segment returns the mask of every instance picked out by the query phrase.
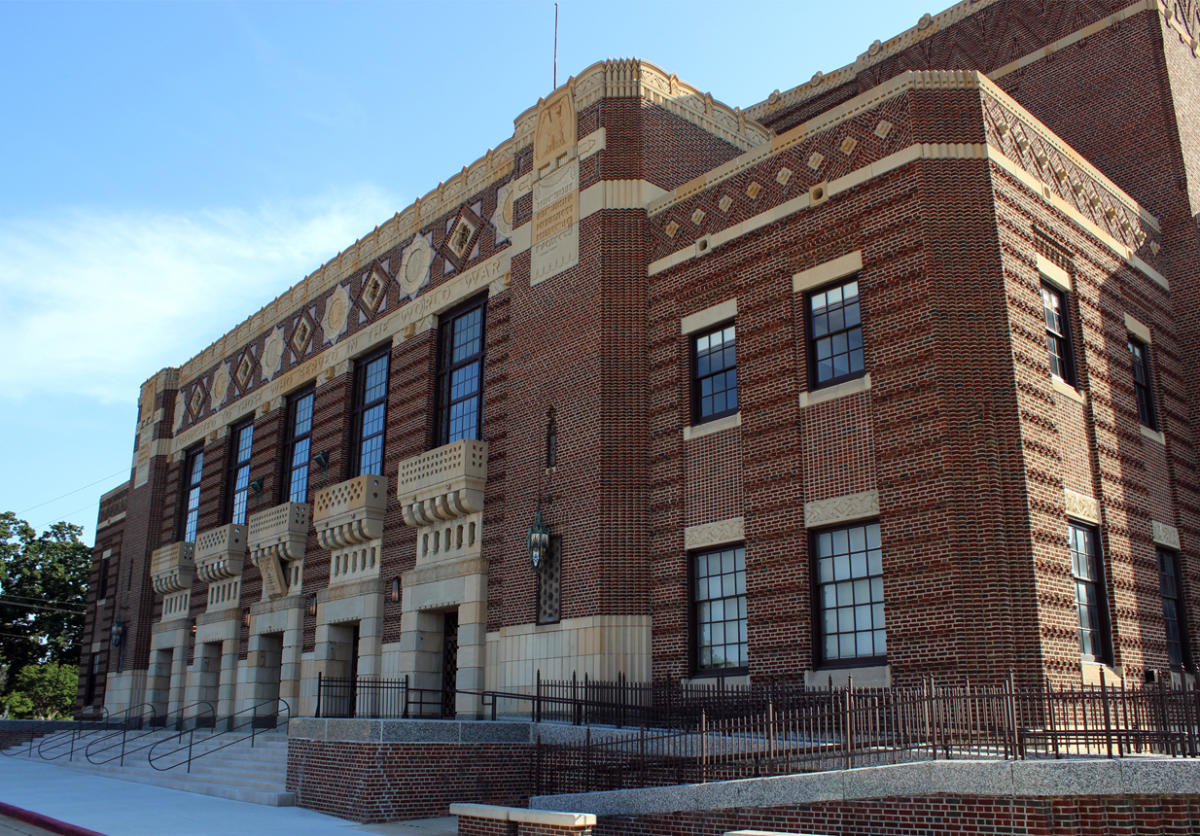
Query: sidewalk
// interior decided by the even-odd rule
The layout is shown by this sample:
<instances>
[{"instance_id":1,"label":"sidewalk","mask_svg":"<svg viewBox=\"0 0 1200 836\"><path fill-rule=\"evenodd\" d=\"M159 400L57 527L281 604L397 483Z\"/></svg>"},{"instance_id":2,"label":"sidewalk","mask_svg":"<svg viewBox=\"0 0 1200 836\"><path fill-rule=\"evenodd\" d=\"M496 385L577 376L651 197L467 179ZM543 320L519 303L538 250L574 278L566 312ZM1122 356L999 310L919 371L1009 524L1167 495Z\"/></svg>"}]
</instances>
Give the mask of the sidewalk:
<instances>
[{"instance_id":1,"label":"sidewalk","mask_svg":"<svg viewBox=\"0 0 1200 836\"><path fill-rule=\"evenodd\" d=\"M452 818L380 825L363 825L298 807L269 807L92 775L43 762L0 756L0 801L110 836L207 836L218 833L224 836L268 836L273 833L300 836L364 833L385 834L389 836L451 836L457 832Z\"/></svg>"}]
</instances>

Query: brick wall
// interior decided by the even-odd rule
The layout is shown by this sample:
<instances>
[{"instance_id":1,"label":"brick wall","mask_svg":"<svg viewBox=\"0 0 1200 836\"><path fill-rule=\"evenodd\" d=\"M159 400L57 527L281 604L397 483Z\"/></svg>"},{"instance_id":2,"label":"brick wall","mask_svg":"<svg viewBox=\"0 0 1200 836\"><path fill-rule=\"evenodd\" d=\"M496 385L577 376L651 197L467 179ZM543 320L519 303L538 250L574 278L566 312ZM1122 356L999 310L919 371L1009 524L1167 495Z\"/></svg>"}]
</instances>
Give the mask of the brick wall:
<instances>
[{"instance_id":1,"label":"brick wall","mask_svg":"<svg viewBox=\"0 0 1200 836\"><path fill-rule=\"evenodd\" d=\"M289 741L287 790L296 794L298 805L363 823L446 816L451 803L468 801L519 807L527 802L532 784L532 746L528 744L370 743L294 739Z\"/></svg>"}]
</instances>

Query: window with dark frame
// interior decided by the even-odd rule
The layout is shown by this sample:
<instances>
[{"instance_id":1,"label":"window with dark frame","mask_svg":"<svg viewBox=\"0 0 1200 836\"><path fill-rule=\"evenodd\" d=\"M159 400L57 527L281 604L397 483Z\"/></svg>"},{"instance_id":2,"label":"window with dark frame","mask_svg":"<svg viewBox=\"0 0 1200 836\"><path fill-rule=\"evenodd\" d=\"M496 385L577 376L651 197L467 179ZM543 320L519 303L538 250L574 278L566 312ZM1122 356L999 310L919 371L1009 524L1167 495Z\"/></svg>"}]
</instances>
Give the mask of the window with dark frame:
<instances>
[{"instance_id":1,"label":"window with dark frame","mask_svg":"<svg viewBox=\"0 0 1200 836\"><path fill-rule=\"evenodd\" d=\"M227 517L229 522L238 525L245 524L246 520L248 502L251 458L253 437L253 418L233 426L230 434L231 442L231 453L227 489Z\"/></svg>"},{"instance_id":2,"label":"window with dark frame","mask_svg":"<svg viewBox=\"0 0 1200 836\"><path fill-rule=\"evenodd\" d=\"M693 413L693 423L698 424L736 413L738 409L736 349L736 332L734 323L728 323L692 337L693 375L692 385Z\"/></svg>"},{"instance_id":3,"label":"window with dark frame","mask_svg":"<svg viewBox=\"0 0 1200 836\"><path fill-rule=\"evenodd\" d=\"M197 446L186 453L182 478L180 523L178 533L180 539L185 542L194 542L196 538L204 453L203 447Z\"/></svg>"},{"instance_id":4,"label":"window with dark frame","mask_svg":"<svg viewBox=\"0 0 1200 836\"><path fill-rule=\"evenodd\" d=\"M877 521L815 531L812 535L812 552L816 577L818 646L816 654L822 665L882 663L886 660L886 635L880 526Z\"/></svg>"},{"instance_id":5,"label":"window with dark frame","mask_svg":"<svg viewBox=\"0 0 1200 836\"><path fill-rule=\"evenodd\" d=\"M1042 282L1041 291L1044 323L1046 331L1045 338L1048 354L1049 367L1052 374L1073 386L1075 381L1067 300L1064 291L1047 282Z\"/></svg>"},{"instance_id":6,"label":"window with dark frame","mask_svg":"<svg viewBox=\"0 0 1200 836\"><path fill-rule=\"evenodd\" d=\"M102 555L99 565L98 588L97 600L103 600L107 597L108 587L108 577L110 565L109 561L110 555L106 553Z\"/></svg>"},{"instance_id":7,"label":"window with dark frame","mask_svg":"<svg viewBox=\"0 0 1200 836\"><path fill-rule=\"evenodd\" d=\"M1098 532L1095 528L1072 521L1069 525L1070 550L1078 616L1081 655L1085 659L1101 663L1111 662L1108 621L1102 560L1100 556Z\"/></svg>"},{"instance_id":8,"label":"window with dark frame","mask_svg":"<svg viewBox=\"0 0 1200 836\"><path fill-rule=\"evenodd\" d=\"M1157 552L1159 570L1160 588L1163 604L1166 640L1169 664L1174 669L1182 669L1191 665L1190 650L1186 638L1180 565L1179 567L1178 553L1160 548Z\"/></svg>"},{"instance_id":9,"label":"window with dark frame","mask_svg":"<svg viewBox=\"0 0 1200 836\"><path fill-rule=\"evenodd\" d=\"M851 279L816 291L808 295L806 302L807 316L809 370L812 390L859 377L865 373L865 365L858 280L856 276Z\"/></svg>"},{"instance_id":10,"label":"window with dark frame","mask_svg":"<svg viewBox=\"0 0 1200 836\"><path fill-rule=\"evenodd\" d=\"M291 396L288 401L285 448L284 478L281 482L284 502L307 502L308 490L309 464L311 456L311 435L313 419L314 390L310 389Z\"/></svg>"},{"instance_id":11,"label":"window with dark frame","mask_svg":"<svg viewBox=\"0 0 1200 836\"><path fill-rule=\"evenodd\" d=\"M481 296L443 315L439 327L439 348L437 381L438 405L435 444L439 446L465 439L481 439L483 405L484 361L486 342L486 296Z\"/></svg>"},{"instance_id":12,"label":"window with dark frame","mask_svg":"<svg viewBox=\"0 0 1200 836\"><path fill-rule=\"evenodd\" d=\"M694 667L697 673L748 668L745 572L745 550L743 544L721 546L715 549L691 553Z\"/></svg>"},{"instance_id":13,"label":"window with dark frame","mask_svg":"<svg viewBox=\"0 0 1200 836\"><path fill-rule=\"evenodd\" d=\"M1140 423L1153 430L1158 430L1157 419L1153 395L1149 345L1129 334L1128 343L1131 356L1138 413Z\"/></svg>"},{"instance_id":14,"label":"window with dark frame","mask_svg":"<svg viewBox=\"0 0 1200 836\"><path fill-rule=\"evenodd\" d=\"M354 407L352 419L353 439L352 452L349 463L351 477L367 474L382 475L388 387L389 350L385 348L373 354L360 359L355 368Z\"/></svg>"},{"instance_id":15,"label":"window with dark frame","mask_svg":"<svg viewBox=\"0 0 1200 836\"><path fill-rule=\"evenodd\" d=\"M537 624L558 623L561 618L561 580L562 562L561 535L552 535L550 539L550 548L537 572Z\"/></svg>"}]
</instances>

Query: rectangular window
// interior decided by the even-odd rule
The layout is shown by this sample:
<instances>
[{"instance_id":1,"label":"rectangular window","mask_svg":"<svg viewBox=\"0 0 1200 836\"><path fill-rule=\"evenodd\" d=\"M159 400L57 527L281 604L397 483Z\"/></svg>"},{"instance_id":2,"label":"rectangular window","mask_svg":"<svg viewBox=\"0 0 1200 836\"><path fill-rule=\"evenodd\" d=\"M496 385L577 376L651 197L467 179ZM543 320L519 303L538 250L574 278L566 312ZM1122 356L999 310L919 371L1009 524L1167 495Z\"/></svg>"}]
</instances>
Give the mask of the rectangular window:
<instances>
[{"instance_id":1,"label":"rectangular window","mask_svg":"<svg viewBox=\"0 0 1200 836\"><path fill-rule=\"evenodd\" d=\"M693 423L697 424L736 413L738 408L735 325L731 323L692 337L693 371L692 386L693 410Z\"/></svg>"},{"instance_id":2,"label":"rectangular window","mask_svg":"<svg viewBox=\"0 0 1200 836\"><path fill-rule=\"evenodd\" d=\"M389 353L387 348L360 360L356 363L353 423L353 434L354 442L350 459L351 477L366 474L382 475L388 387Z\"/></svg>"},{"instance_id":3,"label":"rectangular window","mask_svg":"<svg viewBox=\"0 0 1200 836\"><path fill-rule=\"evenodd\" d=\"M1047 347L1050 372L1070 385L1075 385L1074 365L1072 357L1068 308L1064 291L1044 281L1041 286L1041 293L1046 334L1045 338Z\"/></svg>"},{"instance_id":4,"label":"rectangular window","mask_svg":"<svg viewBox=\"0 0 1200 836\"><path fill-rule=\"evenodd\" d=\"M307 502L309 463L311 456L311 438L314 397L314 393L311 389L294 395L289 398L286 425L284 477L281 483L283 491L283 502Z\"/></svg>"},{"instance_id":5,"label":"rectangular window","mask_svg":"<svg viewBox=\"0 0 1200 836\"><path fill-rule=\"evenodd\" d=\"M203 467L204 451L200 445L186 453L182 478L180 523L178 533L179 538L186 542L194 542L196 538L200 495L200 489Z\"/></svg>"},{"instance_id":6,"label":"rectangular window","mask_svg":"<svg viewBox=\"0 0 1200 836\"><path fill-rule=\"evenodd\" d=\"M859 663L878 660L881 664L886 659L886 642L880 525L874 522L818 531L812 537L812 551L815 562L819 643L817 654L823 664Z\"/></svg>"},{"instance_id":7,"label":"rectangular window","mask_svg":"<svg viewBox=\"0 0 1200 836\"><path fill-rule=\"evenodd\" d=\"M1163 603L1168 658L1171 668L1179 669L1190 665L1190 654L1186 639L1181 577L1178 555L1174 552L1161 549L1157 552L1159 567L1160 587Z\"/></svg>"},{"instance_id":8,"label":"rectangular window","mask_svg":"<svg viewBox=\"0 0 1200 836\"><path fill-rule=\"evenodd\" d=\"M1100 556L1098 532L1092 527L1072 522L1069 526L1070 549L1077 604L1081 654L1084 659L1102 663L1110 662L1107 610L1105 600L1103 566Z\"/></svg>"},{"instance_id":9,"label":"rectangular window","mask_svg":"<svg viewBox=\"0 0 1200 836\"><path fill-rule=\"evenodd\" d=\"M438 408L435 441L438 446L452 443L462 439L479 439L481 435L483 403L484 369L484 355L486 344L486 296L476 299L442 316L439 329L438 386Z\"/></svg>"},{"instance_id":10,"label":"rectangular window","mask_svg":"<svg viewBox=\"0 0 1200 836\"><path fill-rule=\"evenodd\" d=\"M103 600L107 597L108 587L108 577L110 565L109 560L110 556L106 551L102 557L99 564L98 587L97 600Z\"/></svg>"},{"instance_id":11,"label":"rectangular window","mask_svg":"<svg viewBox=\"0 0 1200 836\"><path fill-rule=\"evenodd\" d=\"M227 487L227 515L229 522L239 525L245 524L249 491L251 457L254 427L252 418L233 426L230 434L231 444L230 462Z\"/></svg>"},{"instance_id":12,"label":"rectangular window","mask_svg":"<svg viewBox=\"0 0 1200 836\"><path fill-rule=\"evenodd\" d=\"M1127 338L1131 356L1137 405L1139 418L1141 424L1151 429L1158 430L1157 420L1153 396L1149 346L1131 335Z\"/></svg>"},{"instance_id":13,"label":"rectangular window","mask_svg":"<svg viewBox=\"0 0 1200 836\"><path fill-rule=\"evenodd\" d=\"M693 608L695 667L697 671L744 669L748 666L745 573L745 551L743 545L730 546L692 554Z\"/></svg>"},{"instance_id":14,"label":"rectangular window","mask_svg":"<svg viewBox=\"0 0 1200 836\"><path fill-rule=\"evenodd\" d=\"M557 623L561 617L561 535L552 535L550 539L550 548L537 572L537 598L538 604L537 623L542 624Z\"/></svg>"},{"instance_id":15,"label":"rectangular window","mask_svg":"<svg viewBox=\"0 0 1200 836\"><path fill-rule=\"evenodd\" d=\"M811 293L807 300L808 351L809 356L811 388L816 388L863 376L865 366L858 280L856 276L851 280Z\"/></svg>"}]
</instances>

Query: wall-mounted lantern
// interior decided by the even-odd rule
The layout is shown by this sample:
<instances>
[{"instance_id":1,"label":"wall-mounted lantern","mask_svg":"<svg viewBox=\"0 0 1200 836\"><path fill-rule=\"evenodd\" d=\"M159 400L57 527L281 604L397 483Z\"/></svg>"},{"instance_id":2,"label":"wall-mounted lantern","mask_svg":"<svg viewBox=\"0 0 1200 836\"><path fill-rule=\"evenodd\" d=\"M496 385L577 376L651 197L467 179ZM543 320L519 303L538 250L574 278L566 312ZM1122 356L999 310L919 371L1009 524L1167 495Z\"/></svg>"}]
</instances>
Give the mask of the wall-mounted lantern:
<instances>
[{"instance_id":1,"label":"wall-mounted lantern","mask_svg":"<svg viewBox=\"0 0 1200 836\"><path fill-rule=\"evenodd\" d=\"M393 577L390 583L389 594L389 598L392 603L399 603L401 596L401 583L399 577Z\"/></svg>"},{"instance_id":2,"label":"wall-mounted lantern","mask_svg":"<svg viewBox=\"0 0 1200 836\"><path fill-rule=\"evenodd\" d=\"M541 568L549 548L550 534L549 528L543 520L539 503L532 525L529 528L527 542L531 564L535 572Z\"/></svg>"}]
</instances>

